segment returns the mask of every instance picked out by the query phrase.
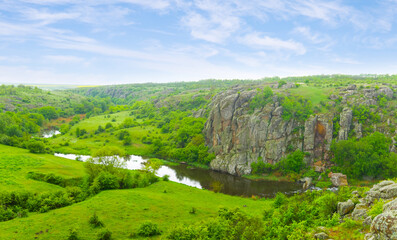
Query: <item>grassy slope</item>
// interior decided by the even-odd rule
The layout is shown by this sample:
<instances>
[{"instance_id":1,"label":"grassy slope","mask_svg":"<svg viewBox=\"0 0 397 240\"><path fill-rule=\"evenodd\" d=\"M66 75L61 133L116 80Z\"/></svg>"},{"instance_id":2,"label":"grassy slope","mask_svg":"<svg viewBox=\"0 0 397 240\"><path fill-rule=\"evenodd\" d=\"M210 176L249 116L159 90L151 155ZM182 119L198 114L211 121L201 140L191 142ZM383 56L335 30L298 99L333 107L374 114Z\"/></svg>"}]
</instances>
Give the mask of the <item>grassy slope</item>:
<instances>
[{"instance_id":1,"label":"grassy slope","mask_svg":"<svg viewBox=\"0 0 397 240\"><path fill-rule=\"evenodd\" d=\"M45 154L31 154L28 150L2 145L0 145L0 191L6 191L19 190L23 189L35 192L42 192L62 189L61 187L43 182L36 181L26 178L27 173L31 171L46 173L53 173L62 176L66 178L71 177L79 177L84 175L84 171L83 164L80 162L74 161Z\"/></svg>"},{"instance_id":2,"label":"grassy slope","mask_svg":"<svg viewBox=\"0 0 397 240\"><path fill-rule=\"evenodd\" d=\"M257 201L215 193L186 186L181 184L170 182L159 182L148 187L138 189L105 191L86 201L67 207L40 214L31 214L26 218L22 218L0 223L0 239L33 239L40 232L39 239L66 239L70 228L76 228L83 239L94 239L100 230L91 228L88 222L89 218L95 212L113 234L114 239L128 239L129 235L135 231L142 222L149 220L158 224L165 234L177 224L190 224L216 216L219 208L223 207L234 208L238 207L253 215L260 215L264 209L269 208L271 201ZM196 214L189 213L192 207L196 208Z\"/></svg>"},{"instance_id":3,"label":"grassy slope","mask_svg":"<svg viewBox=\"0 0 397 240\"><path fill-rule=\"evenodd\" d=\"M323 88L318 87L303 85L298 88L289 89L289 93L290 92L297 95L302 96L312 101L313 106L319 106L320 102L322 101L326 102L329 100L328 97L329 96L331 92L333 92L335 88L329 87L321 87Z\"/></svg>"},{"instance_id":4,"label":"grassy slope","mask_svg":"<svg viewBox=\"0 0 397 240\"><path fill-rule=\"evenodd\" d=\"M95 134L95 132L100 124L104 129L106 124L110 122L113 126L115 128L122 123L125 119L129 117L129 111L119 112L120 113L109 114L110 118L106 117L109 115L101 115L82 120L82 121L74 125L67 134L51 139L50 140L55 150L64 153L85 154L89 155L91 151L105 145L116 146L123 147L123 141L117 139L117 135L120 130L115 130L107 129L105 133ZM165 138L165 134L161 134L159 129L154 126L141 126L124 129L130 133L132 141L131 145L126 147L126 152L130 154L147 156L150 152L149 145L143 144L141 140L143 136L154 135L160 135ZM83 129L87 130L89 138L76 138L75 132L77 128ZM64 144L65 142L69 142L69 146L60 146L60 144ZM112 123L111 119L116 119L116 121ZM135 121L140 122L140 119ZM89 136L92 132L92 137Z\"/></svg>"},{"instance_id":5,"label":"grassy slope","mask_svg":"<svg viewBox=\"0 0 397 240\"><path fill-rule=\"evenodd\" d=\"M34 239L37 235L38 239L65 239L71 227L76 228L83 239L94 239L99 230L91 228L88 223L89 218L95 211L109 230L113 232L115 239L127 239L130 234L135 231L142 222L148 220L158 223L165 233L175 225L184 223L189 224L216 216L218 210L222 207L234 208L238 207L253 215L261 215L265 208L270 208L271 201L258 201L214 193L206 190L202 190L171 182L159 182L146 188L123 190L104 191L96 196L78 204L44 213L30 213L28 218L20 218L5 222L0 222L0 239ZM26 190L36 192L43 192L63 189L52 184L26 179L27 172L32 171L47 173L53 173L67 177L75 177L84 175L83 163L43 154L31 154L27 150L0 145L0 192L10 190ZM189 213L193 206L196 210L196 214Z\"/></svg>"}]
</instances>

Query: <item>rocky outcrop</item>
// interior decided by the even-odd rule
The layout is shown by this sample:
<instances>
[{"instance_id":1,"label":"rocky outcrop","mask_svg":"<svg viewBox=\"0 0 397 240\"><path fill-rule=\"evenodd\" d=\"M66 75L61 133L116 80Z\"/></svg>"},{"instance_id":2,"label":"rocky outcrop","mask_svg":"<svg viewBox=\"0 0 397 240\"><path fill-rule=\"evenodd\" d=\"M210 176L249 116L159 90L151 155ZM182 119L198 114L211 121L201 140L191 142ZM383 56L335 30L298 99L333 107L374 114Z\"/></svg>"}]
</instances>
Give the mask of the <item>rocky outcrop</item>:
<instances>
[{"instance_id":1,"label":"rocky outcrop","mask_svg":"<svg viewBox=\"0 0 397 240\"><path fill-rule=\"evenodd\" d=\"M337 206L337 210L338 214L342 217L349 213L353 211L355 205L351 199L347 200L349 201L343 202L339 202Z\"/></svg>"},{"instance_id":2,"label":"rocky outcrop","mask_svg":"<svg viewBox=\"0 0 397 240\"><path fill-rule=\"evenodd\" d=\"M281 116L283 109L279 104L277 97L274 97L273 103L269 104L262 109L258 109L252 114L248 114L248 106L249 102L255 95L257 91L252 91L240 93L232 90L215 96L211 105L211 110L204 130L206 138L206 143L210 150L216 154L216 159L213 160L210 165L212 169L226 172L237 175L248 174L251 172L251 163L259 159L271 163L275 163L281 159L286 154L288 145L301 149L303 142L299 137L303 130L299 129L300 124L294 120L284 121Z\"/></svg>"},{"instance_id":3,"label":"rocky outcrop","mask_svg":"<svg viewBox=\"0 0 397 240\"><path fill-rule=\"evenodd\" d=\"M338 140L347 140L348 138L348 134L350 130L352 118L352 110L348 108L344 108L341 114L340 115L340 128L338 136Z\"/></svg>"},{"instance_id":4,"label":"rocky outcrop","mask_svg":"<svg viewBox=\"0 0 397 240\"><path fill-rule=\"evenodd\" d=\"M333 137L335 115L339 115L339 129L336 140L347 140L351 132L358 139L363 137L363 128L369 129L357 121L353 122L353 113L352 108L347 106L362 104L377 104L377 95L384 94L389 97L393 97L393 92L389 87L383 86L379 89L371 88L358 88L354 85L350 85L346 88L340 88L329 98L338 100L338 104L345 106L341 112L322 113L310 116L306 121L298 121L294 118L287 120L283 119L283 108L278 95L274 95L272 101L265 106L254 111L250 110L249 105L251 101L259 91L253 90L246 90L238 86L214 96L206 111L200 110L193 113L195 117L208 116L204 129L204 134L209 151L215 153L216 157L210 164L212 169L236 175L251 174L251 162L262 161L266 163L275 164L292 151L298 149L308 153L305 157L306 163L315 167L316 171L322 172L331 165L328 160L332 157L329 152ZM282 94L288 94L287 90L277 88ZM291 86L295 84L286 84Z\"/></svg>"},{"instance_id":5,"label":"rocky outcrop","mask_svg":"<svg viewBox=\"0 0 397 240\"><path fill-rule=\"evenodd\" d=\"M347 176L341 173L330 173L330 179L333 185L333 186L338 187L343 186L347 186L348 184L347 180Z\"/></svg>"},{"instance_id":6,"label":"rocky outcrop","mask_svg":"<svg viewBox=\"0 0 397 240\"><path fill-rule=\"evenodd\" d=\"M397 210L392 210L383 213L375 217L371 225L371 233L367 235L366 234L366 239L382 240L385 239L397 240Z\"/></svg>"},{"instance_id":7,"label":"rocky outcrop","mask_svg":"<svg viewBox=\"0 0 397 240\"><path fill-rule=\"evenodd\" d=\"M225 172L236 175L250 174L251 170L251 163L260 160L272 164L276 163L288 153L288 149L299 149L310 153L310 157L306 159L310 164L315 157L322 158L325 151L329 150L332 139L332 132L333 126L332 122L333 114L324 114L310 117L306 122L299 122L293 119L287 121L282 119L283 108L280 104L277 96L273 97L273 101L261 109L256 109L253 113L249 113L249 103L258 91L244 91L240 93L236 90L230 90L215 96L210 106L211 110L205 126L204 131L206 138L206 144L212 152L216 153L216 157L210 164L212 169Z\"/></svg>"}]
</instances>

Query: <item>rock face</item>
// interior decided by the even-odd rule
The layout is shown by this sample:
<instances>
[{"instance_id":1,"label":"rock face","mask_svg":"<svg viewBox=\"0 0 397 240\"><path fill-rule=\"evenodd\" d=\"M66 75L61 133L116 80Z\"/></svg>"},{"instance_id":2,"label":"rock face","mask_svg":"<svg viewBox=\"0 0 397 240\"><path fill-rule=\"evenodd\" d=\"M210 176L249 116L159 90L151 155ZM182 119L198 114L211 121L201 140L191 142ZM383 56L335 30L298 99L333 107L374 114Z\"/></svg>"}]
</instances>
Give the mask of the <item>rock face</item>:
<instances>
[{"instance_id":1,"label":"rock face","mask_svg":"<svg viewBox=\"0 0 397 240\"><path fill-rule=\"evenodd\" d=\"M397 184L393 181L383 181L373 186L366 194L365 200L368 205L371 204L377 199L381 198L385 200L389 200L397 197Z\"/></svg>"},{"instance_id":2,"label":"rock face","mask_svg":"<svg viewBox=\"0 0 397 240\"><path fill-rule=\"evenodd\" d=\"M333 186L337 187L342 186L347 186L348 184L347 180L347 176L341 173L331 173L330 175L330 179L333 185Z\"/></svg>"},{"instance_id":3,"label":"rock face","mask_svg":"<svg viewBox=\"0 0 397 240\"><path fill-rule=\"evenodd\" d=\"M339 202L337 206L337 210L340 216L344 216L349 213L353 210L355 205L354 204L352 200L350 198L348 201L344 202Z\"/></svg>"},{"instance_id":4,"label":"rock face","mask_svg":"<svg viewBox=\"0 0 397 240\"><path fill-rule=\"evenodd\" d=\"M321 161L322 165L314 165L317 171L322 172L327 167L326 162L332 157L329 152L333 137L334 119L335 115L339 115L339 129L336 140L347 140L354 126L355 137L360 139L363 135L363 125L356 121L352 124L353 112L347 105L352 106L364 104L377 105L377 96L383 94L388 97L393 98L393 91L388 87L361 89L353 84L329 97L341 101L337 103L345 106L342 112L330 113L324 113L310 116L306 121L297 121L296 119L284 120L282 116L284 110L278 96L274 94L272 101L260 109L258 108L251 112L248 106L258 91L254 90L245 90L241 87L236 87L224 92L215 95L208 107L208 111L198 111L193 114L197 117L208 116L204 129L205 140L210 152L215 153L216 157L210 164L212 169L236 175L251 174L251 162L262 161L266 163L275 164L292 151L296 149L309 153L305 158L306 163L311 165L315 162ZM283 93L288 94L283 88L295 86L295 84L287 84L277 90Z\"/></svg>"},{"instance_id":5,"label":"rock face","mask_svg":"<svg viewBox=\"0 0 397 240\"><path fill-rule=\"evenodd\" d=\"M204 129L204 133L206 138L206 144L212 152L216 153L216 158L210 164L212 169L225 172L236 175L250 174L251 170L251 163L260 160L272 164L276 163L287 154L288 148L299 149L311 153L311 157L306 159L310 163L314 157L321 157L326 150L329 150L332 139L332 121L333 115L320 115L311 117L305 122L299 122L293 119L286 121L282 119L283 108L280 104L277 96L273 96L273 101L261 109L257 109L252 113L248 113L250 100L254 97L257 91L245 91L241 93L236 90L229 90L215 96L209 107L211 110Z\"/></svg>"},{"instance_id":6,"label":"rock face","mask_svg":"<svg viewBox=\"0 0 397 240\"><path fill-rule=\"evenodd\" d=\"M340 128L338 136L339 141L340 140L347 140L348 138L348 134L350 130L352 118L352 110L348 108L344 108L341 114L340 115Z\"/></svg>"},{"instance_id":7,"label":"rock face","mask_svg":"<svg viewBox=\"0 0 397 240\"><path fill-rule=\"evenodd\" d=\"M392 210L383 213L375 217L371 225L371 232L375 239L388 239L397 240L397 210Z\"/></svg>"}]
</instances>

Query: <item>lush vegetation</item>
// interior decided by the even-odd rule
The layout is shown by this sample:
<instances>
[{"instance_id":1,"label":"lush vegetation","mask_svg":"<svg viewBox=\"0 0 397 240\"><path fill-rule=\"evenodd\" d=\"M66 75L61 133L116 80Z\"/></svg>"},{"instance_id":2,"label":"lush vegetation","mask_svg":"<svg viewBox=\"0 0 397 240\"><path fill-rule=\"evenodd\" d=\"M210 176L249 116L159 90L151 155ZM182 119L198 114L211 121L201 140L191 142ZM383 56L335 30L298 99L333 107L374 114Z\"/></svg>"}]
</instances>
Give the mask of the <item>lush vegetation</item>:
<instances>
[{"instance_id":1,"label":"lush vegetation","mask_svg":"<svg viewBox=\"0 0 397 240\"><path fill-rule=\"evenodd\" d=\"M285 157L275 164L266 163L262 158L251 164L252 173L261 176L270 175L291 180L307 177L322 179L315 184L322 189L331 186L327 173L331 171L346 173L350 180L366 178L382 179L395 177L397 173L397 155L390 151L393 142L397 101L385 94L379 94L367 104L362 104L363 94L353 95L345 94L345 87L355 83L359 90L376 91L382 83L397 84L397 76L360 76L332 75L288 78L267 78L256 81L231 80L227 81L208 80L190 83L138 84L77 89L65 91L46 91L33 87L0 85L0 145L0 171L0 239L30 238L51 239L125 239L129 238L180 239L312 239L319 226L325 228L333 239L346 239L347 233L355 232L351 236L361 238L368 229L354 221L348 220L341 224L336 209L337 203L352 198L350 194L352 187L341 188L337 193L325 190L308 192L288 197L280 192L274 199L233 197L216 193L223 185L219 182L212 185L213 192L189 187L156 177L156 172L163 162L157 158L188 163L205 168L216 156L208 151L203 133L212 98L218 93L236 86L235 93L257 90L255 95L245 106L248 113L255 114L265 108L282 107L282 119L289 123L297 122L303 123L314 113L330 113L333 117L333 137L337 138L340 128L340 113L345 106L353 110L353 116L349 139L333 142L329 154L333 167L321 173L315 172L305 161L306 153L291 145L287 148ZM132 154L151 157L141 171L125 170L121 156ZM92 155L91 159L85 162L67 160L49 155L54 152ZM59 129L61 134L48 139L40 138L42 131L51 128ZM381 213L384 202L379 199L368 212L371 217ZM362 127L362 137L355 132L357 126ZM296 128L293 133L302 132L303 128ZM368 189L358 188L361 195Z\"/></svg>"},{"instance_id":2,"label":"lush vegetation","mask_svg":"<svg viewBox=\"0 0 397 240\"><path fill-rule=\"evenodd\" d=\"M337 164L336 171L340 171L353 178L357 178L359 179L365 176L376 178L387 178L394 177L397 173L397 154L389 151L391 139L378 132L372 134L357 141L354 139L345 140L332 143L332 149L334 156L333 161Z\"/></svg>"}]
</instances>

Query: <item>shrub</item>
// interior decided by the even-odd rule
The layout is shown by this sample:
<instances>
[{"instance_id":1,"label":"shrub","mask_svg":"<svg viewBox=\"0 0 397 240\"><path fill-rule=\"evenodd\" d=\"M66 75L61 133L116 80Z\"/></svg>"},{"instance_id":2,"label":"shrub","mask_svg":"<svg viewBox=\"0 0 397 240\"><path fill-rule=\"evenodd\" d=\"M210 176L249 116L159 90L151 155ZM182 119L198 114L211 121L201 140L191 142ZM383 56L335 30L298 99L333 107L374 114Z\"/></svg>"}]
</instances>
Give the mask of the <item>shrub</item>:
<instances>
[{"instance_id":1,"label":"shrub","mask_svg":"<svg viewBox=\"0 0 397 240\"><path fill-rule=\"evenodd\" d=\"M274 208L278 208L282 205L287 201L286 195L280 192L279 191L276 195L275 200L274 198L273 206Z\"/></svg>"},{"instance_id":2,"label":"shrub","mask_svg":"<svg viewBox=\"0 0 397 240\"><path fill-rule=\"evenodd\" d=\"M79 240L80 238L78 237L78 233L76 229L73 228L69 230L69 235L67 239L68 240Z\"/></svg>"},{"instance_id":3,"label":"shrub","mask_svg":"<svg viewBox=\"0 0 397 240\"><path fill-rule=\"evenodd\" d=\"M162 231L159 229L157 224L150 222L143 222L138 229L138 232L137 232L139 236L148 237L159 235L161 235Z\"/></svg>"},{"instance_id":4,"label":"shrub","mask_svg":"<svg viewBox=\"0 0 397 240\"><path fill-rule=\"evenodd\" d=\"M27 144L27 149L32 153L44 153L46 152L46 148L43 142L39 140L31 139Z\"/></svg>"},{"instance_id":5,"label":"shrub","mask_svg":"<svg viewBox=\"0 0 397 240\"><path fill-rule=\"evenodd\" d=\"M296 151L288 155L284 158L278 163L278 166L282 172L287 173L293 172L298 173L305 167L304 159L305 153L298 149Z\"/></svg>"},{"instance_id":6,"label":"shrub","mask_svg":"<svg viewBox=\"0 0 397 240\"><path fill-rule=\"evenodd\" d=\"M98 238L96 239L101 240L111 240L112 238L112 232L111 232L107 229L106 229L102 231L98 234Z\"/></svg>"},{"instance_id":7,"label":"shrub","mask_svg":"<svg viewBox=\"0 0 397 240\"><path fill-rule=\"evenodd\" d=\"M165 175L162 177L163 181L169 181L169 177L171 177L169 175Z\"/></svg>"},{"instance_id":8,"label":"shrub","mask_svg":"<svg viewBox=\"0 0 397 240\"><path fill-rule=\"evenodd\" d=\"M94 214L90 217L89 222L89 224L93 226L95 228L105 227L104 226L104 225L102 221L100 220L99 219L95 211Z\"/></svg>"},{"instance_id":9,"label":"shrub","mask_svg":"<svg viewBox=\"0 0 397 240\"><path fill-rule=\"evenodd\" d=\"M368 215L372 217L373 220L377 215L378 215L382 213L383 211L384 200L382 199L376 199L373 206L372 207L368 212Z\"/></svg>"},{"instance_id":10,"label":"shrub","mask_svg":"<svg viewBox=\"0 0 397 240\"><path fill-rule=\"evenodd\" d=\"M114 175L110 173L105 171L101 171L94 181L98 182L99 186L100 189L103 190L114 189L118 189L120 186L118 180L118 178Z\"/></svg>"}]
</instances>

